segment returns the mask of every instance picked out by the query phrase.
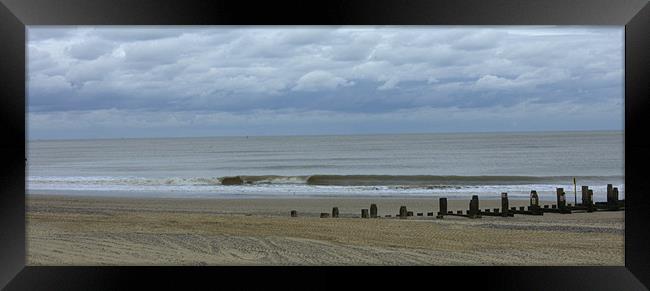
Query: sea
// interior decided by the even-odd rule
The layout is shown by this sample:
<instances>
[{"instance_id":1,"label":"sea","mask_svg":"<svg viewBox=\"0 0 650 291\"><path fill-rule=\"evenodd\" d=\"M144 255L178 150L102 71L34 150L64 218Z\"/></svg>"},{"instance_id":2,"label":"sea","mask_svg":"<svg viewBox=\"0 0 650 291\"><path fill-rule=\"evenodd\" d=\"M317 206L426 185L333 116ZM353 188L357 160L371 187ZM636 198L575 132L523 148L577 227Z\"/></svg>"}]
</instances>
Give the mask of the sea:
<instances>
[{"instance_id":1,"label":"sea","mask_svg":"<svg viewBox=\"0 0 650 291\"><path fill-rule=\"evenodd\" d=\"M320 197L324 196L363 197L435 197L468 198L476 194L482 199L498 199L506 191L511 199L528 199L531 190L536 190L542 200L555 200L556 187L563 187L569 203L574 199L574 178L579 202L581 185L587 185L594 190L594 201L606 201L606 184L619 188L619 196L624 199L624 131L572 131L567 132L467 133L349 135L295 136L263 136L70 140L27 140L26 187L28 194L48 194L191 198L226 197Z\"/></svg>"}]
</instances>

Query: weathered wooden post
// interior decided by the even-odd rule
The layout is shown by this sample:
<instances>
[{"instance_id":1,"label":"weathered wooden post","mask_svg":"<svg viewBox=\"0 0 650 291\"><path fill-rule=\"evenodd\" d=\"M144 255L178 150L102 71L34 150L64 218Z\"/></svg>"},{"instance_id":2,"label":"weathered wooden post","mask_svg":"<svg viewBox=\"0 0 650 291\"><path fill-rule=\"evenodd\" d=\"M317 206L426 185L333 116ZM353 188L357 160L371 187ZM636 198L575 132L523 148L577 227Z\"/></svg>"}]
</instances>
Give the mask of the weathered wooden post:
<instances>
[{"instance_id":1,"label":"weathered wooden post","mask_svg":"<svg viewBox=\"0 0 650 291\"><path fill-rule=\"evenodd\" d=\"M423 216L423 213L418 213L415 215L419 216Z\"/></svg>"},{"instance_id":2,"label":"weathered wooden post","mask_svg":"<svg viewBox=\"0 0 650 291\"><path fill-rule=\"evenodd\" d=\"M519 209L521 211L525 211L525 206L520 206Z\"/></svg>"},{"instance_id":3,"label":"weathered wooden post","mask_svg":"<svg viewBox=\"0 0 650 291\"><path fill-rule=\"evenodd\" d=\"M493 208L493 212L497 214L500 213L499 210L499 208Z\"/></svg>"},{"instance_id":4,"label":"weathered wooden post","mask_svg":"<svg viewBox=\"0 0 650 291\"><path fill-rule=\"evenodd\" d=\"M469 204L469 210L468 215L472 218L474 218L478 216L479 214L479 204L478 195L473 195L471 200Z\"/></svg>"},{"instance_id":5,"label":"weathered wooden post","mask_svg":"<svg viewBox=\"0 0 650 291\"><path fill-rule=\"evenodd\" d=\"M587 192L587 207L588 207L587 211L589 212L593 212L595 208L594 206L593 195L593 190L591 189L590 188Z\"/></svg>"},{"instance_id":6,"label":"weathered wooden post","mask_svg":"<svg viewBox=\"0 0 650 291\"><path fill-rule=\"evenodd\" d=\"M375 218L379 217L377 215L377 208L376 204L371 204L370 209L370 216L371 218Z\"/></svg>"},{"instance_id":7,"label":"weathered wooden post","mask_svg":"<svg viewBox=\"0 0 650 291\"><path fill-rule=\"evenodd\" d=\"M457 214L460 215L462 215L462 210L457 210Z\"/></svg>"},{"instance_id":8,"label":"weathered wooden post","mask_svg":"<svg viewBox=\"0 0 650 291\"><path fill-rule=\"evenodd\" d=\"M612 189L612 203L610 207L610 209L614 210L618 210L619 208L618 199L619 201L619 194L617 186Z\"/></svg>"},{"instance_id":9,"label":"weathered wooden post","mask_svg":"<svg viewBox=\"0 0 650 291\"><path fill-rule=\"evenodd\" d=\"M508 197L506 192L502 192L501 195L501 215L505 217L506 216L508 215L508 210L509 206Z\"/></svg>"},{"instance_id":10,"label":"weathered wooden post","mask_svg":"<svg viewBox=\"0 0 650 291\"><path fill-rule=\"evenodd\" d=\"M534 212L535 212L539 211L540 207L539 206L539 198L537 193L536 190L531 190L530 199L530 205L529 209Z\"/></svg>"},{"instance_id":11,"label":"weathered wooden post","mask_svg":"<svg viewBox=\"0 0 650 291\"><path fill-rule=\"evenodd\" d=\"M297 217L297 211L295 210L291 210L291 217Z\"/></svg>"},{"instance_id":12,"label":"weathered wooden post","mask_svg":"<svg viewBox=\"0 0 650 291\"><path fill-rule=\"evenodd\" d=\"M607 204L609 205L611 200L613 200L612 197L613 189L613 185L611 184L607 184Z\"/></svg>"},{"instance_id":13,"label":"weathered wooden post","mask_svg":"<svg viewBox=\"0 0 650 291\"><path fill-rule=\"evenodd\" d=\"M413 211L407 211L407 215L408 217L413 216Z\"/></svg>"},{"instance_id":14,"label":"weathered wooden post","mask_svg":"<svg viewBox=\"0 0 650 291\"><path fill-rule=\"evenodd\" d=\"M588 190L589 192L588 186L581 186L582 204L583 206L587 206L589 205L588 196Z\"/></svg>"},{"instance_id":15,"label":"weathered wooden post","mask_svg":"<svg viewBox=\"0 0 650 291\"><path fill-rule=\"evenodd\" d=\"M332 217L334 218L338 218L339 216L339 211L338 207L333 207L332 212Z\"/></svg>"},{"instance_id":16,"label":"weathered wooden post","mask_svg":"<svg viewBox=\"0 0 650 291\"><path fill-rule=\"evenodd\" d=\"M618 201L618 189L612 187L612 184L607 184L607 208L611 210L617 209ZM614 189L616 189L616 194L614 190Z\"/></svg>"},{"instance_id":17,"label":"weathered wooden post","mask_svg":"<svg viewBox=\"0 0 650 291\"><path fill-rule=\"evenodd\" d=\"M557 201L557 207L560 209L564 209L566 206L566 200L565 193L563 188L558 188L556 189Z\"/></svg>"},{"instance_id":18,"label":"weathered wooden post","mask_svg":"<svg viewBox=\"0 0 650 291\"><path fill-rule=\"evenodd\" d=\"M368 209L362 209L361 212L361 217L363 218L367 218L369 217L368 213Z\"/></svg>"},{"instance_id":19,"label":"weathered wooden post","mask_svg":"<svg viewBox=\"0 0 650 291\"><path fill-rule=\"evenodd\" d=\"M329 217L329 213L320 213L320 218L328 218Z\"/></svg>"},{"instance_id":20,"label":"weathered wooden post","mask_svg":"<svg viewBox=\"0 0 650 291\"><path fill-rule=\"evenodd\" d=\"M434 212L427 212L427 216L433 216Z\"/></svg>"},{"instance_id":21,"label":"weathered wooden post","mask_svg":"<svg viewBox=\"0 0 650 291\"><path fill-rule=\"evenodd\" d=\"M400 206L399 215L400 219L406 219L407 215L407 210L406 206Z\"/></svg>"},{"instance_id":22,"label":"weathered wooden post","mask_svg":"<svg viewBox=\"0 0 650 291\"><path fill-rule=\"evenodd\" d=\"M440 215L441 216L446 214L447 212L447 198L445 197L441 197L443 198L439 198L439 210L438 215Z\"/></svg>"}]
</instances>

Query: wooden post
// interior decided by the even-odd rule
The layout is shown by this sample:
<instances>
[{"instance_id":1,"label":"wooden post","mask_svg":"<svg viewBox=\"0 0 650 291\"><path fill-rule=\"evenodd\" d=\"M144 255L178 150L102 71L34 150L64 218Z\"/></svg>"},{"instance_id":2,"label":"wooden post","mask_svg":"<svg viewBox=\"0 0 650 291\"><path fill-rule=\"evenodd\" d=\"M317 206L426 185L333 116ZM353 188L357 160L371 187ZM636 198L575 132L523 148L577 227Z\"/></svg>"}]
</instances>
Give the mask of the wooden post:
<instances>
[{"instance_id":1,"label":"wooden post","mask_svg":"<svg viewBox=\"0 0 650 291\"><path fill-rule=\"evenodd\" d=\"M573 180L574 188L574 203L577 207L577 192L576 188L577 189L576 179L574 176Z\"/></svg>"},{"instance_id":2,"label":"wooden post","mask_svg":"<svg viewBox=\"0 0 650 291\"><path fill-rule=\"evenodd\" d=\"M469 204L469 211L468 215L471 217L475 217L479 215L480 210L479 209L479 202L478 195L473 195L471 200Z\"/></svg>"},{"instance_id":3,"label":"wooden post","mask_svg":"<svg viewBox=\"0 0 650 291\"><path fill-rule=\"evenodd\" d=\"M590 204L588 198L589 198L588 195L589 195L588 192L589 191L588 186L581 186L582 204L583 206L587 206Z\"/></svg>"},{"instance_id":4,"label":"wooden post","mask_svg":"<svg viewBox=\"0 0 650 291\"><path fill-rule=\"evenodd\" d=\"M607 184L607 204L609 205L613 199L612 200L613 186L612 184Z\"/></svg>"},{"instance_id":5,"label":"wooden post","mask_svg":"<svg viewBox=\"0 0 650 291\"><path fill-rule=\"evenodd\" d=\"M368 209L362 209L361 212L361 217L363 218L367 218L369 217L368 213Z\"/></svg>"},{"instance_id":6,"label":"wooden post","mask_svg":"<svg viewBox=\"0 0 650 291\"><path fill-rule=\"evenodd\" d=\"M504 216L504 217L508 215L508 211L509 205L508 197L506 192L502 192L501 195L501 208L502 216Z\"/></svg>"},{"instance_id":7,"label":"wooden post","mask_svg":"<svg viewBox=\"0 0 650 291\"><path fill-rule=\"evenodd\" d=\"M493 208L493 212L498 214L499 212L499 208Z\"/></svg>"},{"instance_id":8,"label":"wooden post","mask_svg":"<svg viewBox=\"0 0 650 291\"><path fill-rule=\"evenodd\" d=\"M484 212L486 213L490 213L491 212L489 208L487 209L485 209Z\"/></svg>"},{"instance_id":9,"label":"wooden post","mask_svg":"<svg viewBox=\"0 0 650 291\"><path fill-rule=\"evenodd\" d=\"M386 215L384 216L386 217L390 217L392 216L388 214Z\"/></svg>"},{"instance_id":10,"label":"wooden post","mask_svg":"<svg viewBox=\"0 0 650 291\"><path fill-rule=\"evenodd\" d=\"M457 214L462 215L462 210L457 210Z\"/></svg>"},{"instance_id":11,"label":"wooden post","mask_svg":"<svg viewBox=\"0 0 650 291\"><path fill-rule=\"evenodd\" d=\"M407 216L410 216L408 217L413 216L413 211L407 211Z\"/></svg>"},{"instance_id":12,"label":"wooden post","mask_svg":"<svg viewBox=\"0 0 650 291\"><path fill-rule=\"evenodd\" d=\"M551 207L551 209L556 209L557 207L557 205L556 204L552 204Z\"/></svg>"},{"instance_id":13,"label":"wooden post","mask_svg":"<svg viewBox=\"0 0 650 291\"><path fill-rule=\"evenodd\" d=\"M417 213L417 216L423 216L423 213Z\"/></svg>"},{"instance_id":14,"label":"wooden post","mask_svg":"<svg viewBox=\"0 0 650 291\"><path fill-rule=\"evenodd\" d=\"M329 213L320 213L320 218L328 218L329 217Z\"/></svg>"},{"instance_id":15,"label":"wooden post","mask_svg":"<svg viewBox=\"0 0 650 291\"><path fill-rule=\"evenodd\" d=\"M618 210L619 208L618 199L619 201L619 194L617 186L612 189L612 199L613 203L610 208L613 210Z\"/></svg>"},{"instance_id":16,"label":"wooden post","mask_svg":"<svg viewBox=\"0 0 650 291\"><path fill-rule=\"evenodd\" d=\"M377 218L377 208L376 204L371 204L370 209L370 217L373 218Z\"/></svg>"},{"instance_id":17,"label":"wooden post","mask_svg":"<svg viewBox=\"0 0 650 291\"><path fill-rule=\"evenodd\" d=\"M405 219L407 216L407 210L406 206L401 206L399 212L399 216L401 219Z\"/></svg>"},{"instance_id":18,"label":"wooden post","mask_svg":"<svg viewBox=\"0 0 650 291\"><path fill-rule=\"evenodd\" d=\"M588 212L593 212L594 208L593 194L593 190L591 189L590 188L587 192L587 202Z\"/></svg>"},{"instance_id":19,"label":"wooden post","mask_svg":"<svg viewBox=\"0 0 650 291\"><path fill-rule=\"evenodd\" d=\"M521 211L525 211L525 206L520 206L519 209Z\"/></svg>"},{"instance_id":20,"label":"wooden post","mask_svg":"<svg viewBox=\"0 0 650 291\"><path fill-rule=\"evenodd\" d=\"M295 210L291 210L291 217L297 217L297 211Z\"/></svg>"},{"instance_id":21,"label":"wooden post","mask_svg":"<svg viewBox=\"0 0 650 291\"><path fill-rule=\"evenodd\" d=\"M427 212L427 216L433 216L434 212Z\"/></svg>"},{"instance_id":22,"label":"wooden post","mask_svg":"<svg viewBox=\"0 0 650 291\"><path fill-rule=\"evenodd\" d=\"M332 212L332 217L334 218L338 218L339 216L339 211L338 207L333 207Z\"/></svg>"},{"instance_id":23,"label":"wooden post","mask_svg":"<svg viewBox=\"0 0 650 291\"><path fill-rule=\"evenodd\" d=\"M549 207L549 205L544 205L543 208L548 209Z\"/></svg>"},{"instance_id":24,"label":"wooden post","mask_svg":"<svg viewBox=\"0 0 650 291\"><path fill-rule=\"evenodd\" d=\"M558 188L556 189L557 201L557 207L560 209L564 209L566 205L566 200L565 193L563 188Z\"/></svg>"},{"instance_id":25,"label":"wooden post","mask_svg":"<svg viewBox=\"0 0 650 291\"><path fill-rule=\"evenodd\" d=\"M447 198L443 197L441 198L439 198L439 210L438 214L441 215L443 215L447 213Z\"/></svg>"}]
</instances>

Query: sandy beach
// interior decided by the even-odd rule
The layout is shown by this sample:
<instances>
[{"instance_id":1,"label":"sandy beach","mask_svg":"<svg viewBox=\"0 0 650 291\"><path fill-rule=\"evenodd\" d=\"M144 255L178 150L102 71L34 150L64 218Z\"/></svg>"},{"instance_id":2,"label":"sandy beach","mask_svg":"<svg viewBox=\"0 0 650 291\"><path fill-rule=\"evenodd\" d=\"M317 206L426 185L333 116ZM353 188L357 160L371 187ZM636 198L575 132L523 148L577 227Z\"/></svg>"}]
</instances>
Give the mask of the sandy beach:
<instances>
[{"instance_id":1,"label":"sandy beach","mask_svg":"<svg viewBox=\"0 0 650 291\"><path fill-rule=\"evenodd\" d=\"M427 212L438 212L437 198L271 198L225 199L119 198L40 195L27 195L27 265L514 265L624 265L624 211L608 212L557 214L546 213L542 216L484 217L480 219L449 217L442 219L427 216ZM380 219L360 219L361 208L369 208L371 203L377 203ZM425 216L398 220L394 217L402 204L415 213L423 212ZM448 210L467 210L469 200L450 200ZM341 218L318 218L321 212L331 213L332 206L339 207ZM500 200L480 200L480 209L500 207ZM526 206L528 201L510 200L510 206ZM298 210L298 217L289 217L292 209ZM390 213L393 218L385 218Z\"/></svg>"}]
</instances>

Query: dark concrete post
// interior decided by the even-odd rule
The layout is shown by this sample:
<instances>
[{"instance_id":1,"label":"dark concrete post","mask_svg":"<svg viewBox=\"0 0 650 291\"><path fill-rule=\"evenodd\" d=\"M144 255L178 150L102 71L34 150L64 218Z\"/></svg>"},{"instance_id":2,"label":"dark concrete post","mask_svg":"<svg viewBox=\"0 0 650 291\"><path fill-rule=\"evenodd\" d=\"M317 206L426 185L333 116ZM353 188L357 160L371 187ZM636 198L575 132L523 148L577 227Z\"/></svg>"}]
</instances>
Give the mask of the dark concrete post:
<instances>
[{"instance_id":1,"label":"dark concrete post","mask_svg":"<svg viewBox=\"0 0 650 291\"><path fill-rule=\"evenodd\" d=\"M501 208L502 212L501 212L504 217L508 215L508 210L509 206L508 197L506 192L502 192L504 193L501 193Z\"/></svg>"},{"instance_id":2,"label":"dark concrete post","mask_svg":"<svg viewBox=\"0 0 650 291\"><path fill-rule=\"evenodd\" d=\"M328 218L329 217L329 213L320 213L320 218Z\"/></svg>"},{"instance_id":3,"label":"dark concrete post","mask_svg":"<svg viewBox=\"0 0 650 291\"><path fill-rule=\"evenodd\" d=\"M410 216L408 217L413 216L413 211L407 211L407 216Z\"/></svg>"},{"instance_id":4,"label":"dark concrete post","mask_svg":"<svg viewBox=\"0 0 650 291\"><path fill-rule=\"evenodd\" d=\"M379 217L377 215L377 208L376 204L371 204L370 209L370 216L371 218L375 218Z\"/></svg>"},{"instance_id":5,"label":"dark concrete post","mask_svg":"<svg viewBox=\"0 0 650 291\"><path fill-rule=\"evenodd\" d=\"M443 197L441 198L439 198L439 210L438 215L443 215L447 213L447 198Z\"/></svg>"},{"instance_id":6,"label":"dark concrete post","mask_svg":"<svg viewBox=\"0 0 650 291\"><path fill-rule=\"evenodd\" d=\"M297 211L295 210L291 210L291 217L297 217Z\"/></svg>"},{"instance_id":7,"label":"dark concrete post","mask_svg":"<svg viewBox=\"0 0 650 291\"><path fill-rule=\"evenodd\" d=\"M566 200L565 193L563 189L564 188L558 188L556 189L557 199L557 207L560 209L564 209L566 206Z\"/></svg>"},{"instance_id":8,"label":"dark concrete post","mask_svg":"<svg viewBox=\"0 0 650 291\"><path fill-rule=\"evenodd\" d=\"M367 218L369 217L368 213L368 209L362 209L361 212L361 217L363 218Z\"/></svg>"},{"instance_id":9,"label":"dark concrete post","mask_svg":"<svg viewBox=\"0 0 650 291\"><path fill-rule=\"evenodd\" d=\"M339 216L339 211L338 207L333 207L332 212L332 217L334 218L338 218Z\"/></svg>"},{"instance_id":10,"label":"dark concrete post","mask_svg":"<svg viewBox=\"0 0 650 291\"><path fill-rule=\"evenodd\" d=\"M399 212L399 216L401 219L405 219L407 216L407 210L406 206L401 206Z\"/></svg>"}]
</instances>

